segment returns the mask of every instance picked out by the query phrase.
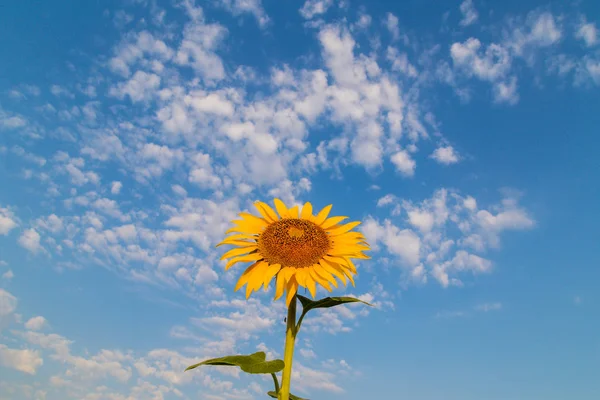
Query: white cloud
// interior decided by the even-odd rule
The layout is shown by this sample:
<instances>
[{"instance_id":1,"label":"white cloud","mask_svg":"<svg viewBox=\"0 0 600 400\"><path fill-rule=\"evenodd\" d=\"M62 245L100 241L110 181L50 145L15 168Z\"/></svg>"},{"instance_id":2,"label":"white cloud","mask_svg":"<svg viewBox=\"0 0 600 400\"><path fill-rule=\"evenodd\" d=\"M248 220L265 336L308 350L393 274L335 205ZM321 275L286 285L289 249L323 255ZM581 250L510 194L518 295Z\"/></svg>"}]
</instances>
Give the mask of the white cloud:
<instances>
[{"instance_id":1,"label":"white cloud","mask_svg":"<svg viewBox=\"0 0 600 400\"><path fill-rule=\"evenodd\" d=\"M301 356L307 359L313 359L317 357L315 353L312 349L301 348L299 351L300 356Z\"/></svg>"},{"instance_id":2,"label":"white cloud","mask_svg":"<svg viewBox=\"0 0 600 400\"><path fill-rule=\"evenodd\" d=\"M555 17L549 12L540 12L536 10L529 13L525 21L517 20L513 21L510 32L505 40L505 45L513 50L515 54L524 58L531 64L534 58L534 50L546 48L550 47L558 43L562 38L562 28Z\"/></svg>"},{"instance_id":3,"label":"white cloud","mask_svg":"<svg viewBox=\"0 0 600 400\"><path fill-rule=\"evenodd\" d=\"M44 249L40 244L40 236L38 232L34 229L26 229L19 238L18 243L23 247L29 251L35 254Z\"/></svg>"},{"instance_id":4,"label":"white cloud","mask_svg":"<svg viewBox=\"0 0 600 400\"><path fill-rule=\"evenodd\" d=\"M65 173L69 176L71 183L77 186L82 186L89 183L94 184L99 184L100 178L98 174L92 171L84 171L85 163L85 159L78 157L74 158L69 156L70 155L62 151L58 151L53 158L57 165L58 171Z\"/></svg>"},{"instance_id":5,"label":"white cloud","mask_svg":"<svg viewBox=\"0 0 600 400\"><path fill-rule=\"evenodd\" d=\"M462 272L469 271L475 273L481 273L490 272L492 265L491 261L467 252L463 250L459 250L452 259L436 265L433 267L432 274L437 281L444 287L448 287L450 285L456 285L461 286L462 282L457 278L451 278L449 274L451 272Z\"/></svg>"},{"instance_id":6,"label":"white cloud","mask_svg":"<svg viewBox=\"0 0 600 400\"><path fill-rule=\"evenodd\" d=\"M356 26L361 29L366 29L371 25L372 19L370 15L366 14L361 14L358 21L356 22Z\"/></svg>"},{"instance_id":7,"label":"white cloud","mask_svg":"<svg viewBox=\"0 0 600 400\"><path fill-rule=\"evenodd\" d=\"M25 324L25 328L29 330L33 330L35 331L40 330L47 325L47 321L44 317L40 316L36 316L28 320Z\"/></svg>"},{"instance_id":8,"label":"white cloud","mask_svg":"<svg viewBox=\"0 0 600 400\"><path fill-rule=\"evenodd\" d=\"M0 116L0 126L4 129L14 129L23 127L27 125L27 119L26 121L23 117L17 116L13 116L5 118L1 115Z\"/></svg>"},{"instance_id":9,"label":"white cloud","mask_svg":"<svg viewBox=\"0 0 600 400\"><path fill-rule=\"evenodd\" d=\"M399 25L399 21L397 17L391 13L387 13L386 16L385 24L388 30L392 35L393 40L395 40L399 39L400 35Z\"/></svg>"},{"instance_id":10,"label":"white cloud","mask_svg":"<svg viewBox=\"0 0 600 400\"><path fill-rule=\"evenodd\" d=\"M464 200L463 203L464 207L471 211L475 211L477 207L477 203L476 199L471 196L467 196Z\"/></svg>"},{"instance_id":11,"label":"white cloud","mask_svg":"<svg viewBox=\"0 0 600 400\"><path fill-rule=\"evenodd\" d=\"M318 15L326 13L333 3L333 0L306 0L303 6L299 11L303 18L307 19L311 19Z\"/></svg>"},{"instance_id":12,"label":"white cloud","mask_svg":"<svg viewBox=\"0 0 600 400\"><path fill-rule=\"evenodd\" d=\"M110 89L109 94L123 100L128 95L132 102L149 101L156 93L161 83L161 79L158 75L151 73L147 73L143 71L137 71L129 81L125 82L121 82Z\"/></svg>"},{"instance_id":13,"label":"white cloud","mask_svg":"<svg viewBox=\"0 0 600 400\"><path fill-rule=\"evenodd\" d=\"M131 67L137 62L143 59L147 56L153 56L164 62L172 58L174 53L162 40L156 38L150 33L146 31L142 31L134 35L129 35L128 40L117 47L115 56L108 61L108 66L111 71L124 77L128 77L131 73Z\"/></svg>"},{"instance_id":14,"label":"white cloud","mask_svg":"<svg viewBox=\"0 0 600 400\"><path fill-rule=\"evenodd\" d=\"M194 167L190 172L189 181L196 184L201 187L211 189L216 189L220 188L224 189L221 178L214 172L209 154L198 153L194 158Z\"/></svg>"},{"instance_id":15,"label":"white cloud","mask_svg":"<svg viewBox=\"0 0 600 400\"><path fill-rule=\"evenodd\" d=\"M452 146L448 145L449 146L443 146L439 147L432 153L431 157L439 163L445 165L455 164L460 161L459 156L455 150Z\"/></svg>"},{"instance_id":16,"label":"white cloud","mask_svg":"<svg viewBox=\"0 0 600 400\"><path fill-rule=\"evenodd\" d=\"M392 224L390 220L385 220L383 224L370 217L363 222L361 229L370 244L376 247L378 243L384 244L389 252L399 257L402 261L408 265L417 265L420 261L421 239L411 229L400 229Z\"/></svg>"},{"instance_id":17,"label":"white cloud","mask_svg":"<svg viewBox=\"0 0 600 400\"><path fill-rule=\"evenodd\" d=\"M418 72L415 66L411 64L406 53L400 51L394 47L388 46L386 53L386 57L388 61L392 63L391 67L392 71L397 71L402 73L412 78L416 78L418 76Z\"/></svg>"},{"instance_id":18,"label":"white cloud","mask_svg":"<svg viewBox=\"0 0 600 400\"><path fill-rule=\"evenodd\" d=\"M529 38L529 41L543 47L549 46L559 41L562 35L560 28L557 24L553 15L548 12L544 12L537 17L532 26Z\"/></svg>"},{"instance_id":19,"label":"white cloud","mask_svg":"<svg viewBox=\"0 0 600 400\"><path fill-rule=\"evenodd\" d=\"M524 209L518 206L516 198L510 196L503 199L501 204L483 210L472 196L460 196L457 192L441 189L436 191L432 197L417 203L399 199L394 196L385 196L379 200L380 205L395 204L395 208L390 208L390 215L395 218L381 221L369 216L360 227L376 254L383 251L397 259L397 263L402 269L402 278L407 282L427 283L427 277L431 276L443 286L462 286L459 275L466 274L489 273L492 269L492 261L472 252L482 253L499 246L501 233L507 230L523 230L530 229L536 224ZM399 216L401 221L395 222Z\"/></svg>"},{"instance_id":20,"label":"white cloud","mask_svg":"<svg viewBox=\"0 0 600 400\"><path fill-rule=\"evenodd\" d=\"M113 181L111 184L111 194L115 194L115 195L119 194L123 186L121 182L117 181Z\"/></svg>"},{"instance_id":21,"label":"white cloud","mask_svg":"<svg viewBox=\"0 0 600 400\"><path fill-rule=\"evenodd\" d=\"M394 203L396 200L396 196L391 194L388 194L378 199L377 203L377 207L381 207Z\"/></svg>"},{"instance_id":22,"label":"white cloud","mask_svg":"<svg viewBox=\"0 0 600 400\"><path fill-rule=\"evenodd\" d=\"M218 280L218 274L209 266L204 264L200 264L196 272L194 279L194 283L197 285L204 285L212 283Z\"/></svg>"},{"instance_id":23,"label":"white cloud","mask_svg":"<svg viewBox=\"0 0 600 400\"><path fill-rule=\"evenodd\" d=\"M0 344L0 364L6 367L32 375L36 374L38 368L43 364L43 360L40 356L39 352L37 351L27 349L21 350L8 348L5 344Z\"/></svg>"},{"instance_id":24,"label":"white cloud","mask_svg":"<svg viewBox=\"0 0 600 400\"><path fill-rule=\"evenodd\" d=\"M63 97L74 98L74 94L69 90L59 85L53 85L50 87L50 91L54 96L59 97Z\"/></svg>"},{"instance_id":25,"label":"white cloud","mask_svg":"<svg viewBox=\"0 0 600 400\"><path fill-rule=\"evenodd\" d=\"M582 40L587 47L592 47L597 44L598 40L598 32L596 27L594 23L587 23L584 19L578 27L575 36L578 39Z\"/></svg>"},{"instance_id":26,"label":"white cloud","mask_svg":"<svg viewBox=\"0 0 600 400\"><path fill-rule=\"evenodd\" d=\"M509 208L494 215L488 211L484 210L479 211L476 215L478 224L485 230L498 232L509 229L515 230L528 229L533 227L535 223L527 213L524 210Z\"/></svg>"},{"instance_id":27,"label":"white cloud","mask_svg":"<svg viewBox=\"0 0 600 400\"><path fill-rule=\"evenodd\" d=\"M416 162L413 160L408 152L404 150L401 150L391 156L391 161L394 165L397 171L406 177L410 177L414 176L416 166Z\"/></svg>"},{"instance_id":28,"label":"white cloud","mask_svg":"<svg viewBox=\"0 0 600 400\"><path fill-rule=\"evenodd\" d=\"M473 24L477 21L479 16L477 10L476 10L472 0L464 0L460 5L460 9L462 16L460 23L461 26L468 26Z\"/></svg>"},{"instance_id":29,"label":"white cloud","mask_svg":"<svg viewBox=\"0 0 600 400\"><path fill-rule=\"evenodd\" d=\"M493 90L494 101L498 103L507 103L512 105L516 104L519 100L519 96L517 90L517 77L510 77L507 81L503 82L498 82L494 85Z\"/></svg>"},{"instance_id":30,"label":"white cloud","mask_svg":"<svg viewBox=\"0 0 600 400\"><path fill-rule=\"evenodd\" d=\"M13 214L11 213L9 209L0 207L0 235L6 235L13 229L18 225L13 218L14 218Z\"/></svg>"},{"instance_id":31,"label":"white cloud","mask_svg":"<svg viewBox=\"0 0 600 400\"><path fill-rule=\"evenodd\" d=\"M292 379L295 381L305 382L300 391L305 393L307 389L315 389L337 394L344 393L343 389L333 381L335 377L332 373L321 370L316 370L305 366L299 362L295 362L292 374Z\"/></svg>"},{"instance_id":32,"label":"white cloud","mask_svg":"<svg viewBox=\"0 0 600 400\"><path fill-rule=\"evenodd\" d=\"M469 75L473 75L482 80L494 82L505 77L511 67L511 57L508 50L501 45L492 43L482 52L482 44L477 38L470 38L463 43L456 43L452 44L450 51L453 63L464 71Z\"/></svg>"},{"instance_id":33,"label":"white cloud","mask_svg":"<svg viewBox=\"0 0 600 400\"><path fill-rule=\"evenodd\" d=\"M427 211L418 209L413 209L408 211L408 217L410 224L417 228L423 232L429 232L433 227L435 222L433 214Z\"/></svg>"},{"instance_id":34,"label":"white cloud","mask_svg":"<svg viewBox=\"0 0 600 400\"><path fill-rule=\"evenodd\" d=\"M221 80L225 77L225 71L222 60L214 52L227 32L226 28L218 24L204 24L201 19L194 19L185 26L182 41L175 56L175 62L180 65L192 67L206 82L213 82Z\"/></svg>"},{"instance_id":35,"label":"white cloud","mask_svg":"<svg viewBox=\"0 0 600 400\"><path fill-rule=\"evenodd\" d=\"M256 332L266 330L274 325L275 321L272 319L257 312L257 309L247 309L243 314L237 313L233 313L228 317L206 317L193 320L195 324L202 327L207 327L214 330L229 330L234 334L247 339Z\"/></svg>"},{"instance_id":36,"label":"white cloud","mask_svg":"<svg viewBox=\"0 0 600 400\"><path fill-rule=\"evenodd\" d=\"M156 178L162 175L165 170L169 170L173 168L184 160L184 154L182 149L172 149L165 145L158 145L154 143L146 143L142 148L140 152L140 156L144 164L136 169L138 176L142 179Z\"/></svg>"},{"instance_id":37,"label":"white cloud","mask_svg":"<svg viewBox=\"0 0 600 400\"><path fill-rule=\"evenodd\" d=\"M52 214L45 218L39 218L37 221L37 225L41 228L53 233L60 233L63 229L63 222L61 218L54 214Z\"/></svg>"},{"instance_id":38,"label":"white cloud","mask_svg":"<svg viewBox=\"0 0 600 400\"><path fill-rule=\"evenodd\" d=\"M124 214L120 209L116 201L106 198L98 198L90 205L94 208L100 212L108 216L118 219L122 221L126 221L130 219L130 217Z\"/></svg>"},{"instance_id":39,"label":"white cloud","mask_svg":"<svg viewBox=\"0 0 600 400\"><path fill-rule=\"evenodd\" d=\"M133 240L138 237L138 232L134 224L127 224L129 225L124 225L114 228L114 230L118 237L122 240L126 242L129 242Z\"/></svg>"},{"instance_id":40,"label":"white cloud","mask_svg":"<svg viewBox=\"0 0 600 400\"><path fill-rule=\"evenodd\" d=\"M173 185L172 188L173 192L182 197L187 197L187 192L185 188L184 188L180 185Z\"/></svg>"},{"instance_id":41,"label":"white cloud","mask_svg":"<svg viewBox=\"0 0 600 400\"><path fill-rule=\"evenodd\" d=\"M12 270L7 270L9 271L4 272L1 277L6 280L11 280L14 276L14 274Z\"/></svg>"},{"instance_id":42,"label":"white cloud","mask_svg":"<svg viewBox=\"0 0 600 400\"><path fill-rule=\"evenodd\" d=\"M252 14L256 19L260 27L264 27L269 23L269 18L266 14L261 2L261 0L219 0L223 5L227 9L234 15L237 16L246 13Z\"/></svg>"},{"instance_id":43,"label":"white cloud","mask_svg":"<svg viewBox=\"0 0 600 400\"><path fill-rule=\"evenodd\" d=\"M463 43L456 43L452 44L450 51L453 63L456 69L464 74L468 77L474 77L492 84L493 94L493 98L496 103L506 103L512 105L517 104L519 97L517 90L517 78L514 76L509 76L512 66L513 59L507 43L505 45L493 43L489 45L483 50L481 42L475 38L470 38Z\"/></svg>"},{"instance_id":44,"label":"white cloud","mask_svg":"<svg viewBox=\"0 0 600 400\"><path fill-rule=\"evenodd\" d=\"M200 113L214 114L221 116L232 116L235 110L234 105L227 97L227 93L212 93L208 94L202 91L195 91L184 97L185 104L191 106L191 108Z\"/></svg>"},{"instance_id":45,"label":"white cloud","mask_svg":"<svg viewBox=\"0 0 600 400\"><path fill-rule=\"evenodd\" d=\"M15 311L18 302L17 298L10 293L5 290L0 288L0 318L9 316L11 314Z\"/></svg>"}]
</instances>

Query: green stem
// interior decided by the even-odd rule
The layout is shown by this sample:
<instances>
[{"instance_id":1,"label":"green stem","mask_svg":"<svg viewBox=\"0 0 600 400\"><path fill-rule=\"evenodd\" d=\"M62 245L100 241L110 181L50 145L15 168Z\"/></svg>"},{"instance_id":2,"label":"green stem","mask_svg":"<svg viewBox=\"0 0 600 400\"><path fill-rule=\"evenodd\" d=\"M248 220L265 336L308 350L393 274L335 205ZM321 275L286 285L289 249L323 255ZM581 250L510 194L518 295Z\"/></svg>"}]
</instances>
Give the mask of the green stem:
<instances>
[{"instance_id":1,"label":"green stem","mask_svg":"<svg viewBox=\"0 0 600 400\"><path fill-rule=\"evenodd\" d=\"M285 366L282 373L281 389L279 396L279 400L289 400L293 357L296 335L297 334L296 327L296 305L297 301L296 296L294 296L288 308L286 336L284 354L284 360Z\"/></svg>"},{"instance_id":2,"label":"green stem","mask_svg":"<svg viewBox=\"0 0 600 400\"><path fill-rule=\"evenodd\" d=\"M277 393L278 394L280 390L279 385L278 379L276 375L273 373L271 373L274 383L275 389L275 393Z\"/></svg>"}]
</instances>

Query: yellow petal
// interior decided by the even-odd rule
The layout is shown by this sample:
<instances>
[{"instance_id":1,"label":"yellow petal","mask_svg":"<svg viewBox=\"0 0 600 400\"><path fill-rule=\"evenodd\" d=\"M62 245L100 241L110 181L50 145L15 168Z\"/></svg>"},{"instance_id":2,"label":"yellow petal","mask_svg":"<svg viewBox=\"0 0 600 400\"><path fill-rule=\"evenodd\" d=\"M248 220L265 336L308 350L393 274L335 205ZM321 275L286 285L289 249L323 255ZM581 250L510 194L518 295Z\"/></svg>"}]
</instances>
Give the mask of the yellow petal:
<instances>
[{"instance_id":1,"label":"yellow petal","mask_svg":"<svg viewBox=\"0 0 600 400\"><path fill-rule=\"evenodd\" d=\"M252 277L249 279L248 286L252 290L250 291L255 291L259 289L262 285L264 281L264 277L269 265L267 262L261 262L252 273Z\"/></svg>"},{"instance_id":2,"label":"yellow petal","mask_svg":"<svg viewBox=\"0 0 600 400\"><path fill-rule=\"evenodd\" d=\"M215 246L218 247L227 244L232 244L231 242L241 241L245 240L249 240L254 241L254 244L258 238L258 236L246 234L235 234L227 237L224 240Z\"/></svg>"},{"instance_id":3,"label":"yellow petal","mask_svg":"<svg viewBox=\"0 0 600 400\"><path fill-rule=\"evenodd\" d=\"M286 282L284 277L280 270L276 277L276 288L274 300L277 300L283 295L285 287Z\"/></svg>"},{"instance_id":4,"label":"yellow petal","mask_svg":"<svg viewBox=\"0 0 600 400\"><path fill-rule=\"evenodd\" d=\"M306 281L307 276L306 275L306 269L304 268L297 268L295 272L295 278L299 285L305 287L307 286Z\"/></svg>"},{"instance_id":5,"label":"yellow petal","mask_svg":"<svg viewBox=\"0 0 600 400\"><path fill-rule=\"evenodd\" d=\"M235 293L236 292L247 283L252 273L257 266L260 262L256 262L246 269L242 274L238 280L234 289Z\"/></svg>"},{"instance_id":6,"label":"yellow petal","mask_svg":"<svg viewBox=\"0 0 600 400\"><path fill-rule=\"evenodd\" d=\"M336 264L332 263L330 263L322 259L321 261L320 259L320 265L328 272L334 275L340 279L343 283L345 287L346 286L347 282L343 269Z\"/></svg>"},{"instance_id":7,"label":"yellow petal","mask_svg":"<svg viewBox=\"0 0 600 400\"><path fill-rule=\"evenodd\" d=\"M267 223L265 220L254 217L257 219L252 219L236 220L232 221L236 226L229 229L224 233L228 234L234 232L254 234L258 234L262 232L267 225Z\"/></svg>"},{"instance_id":8,"label":"yellow petal","mask_svg":"<svg viewBox=\"0 0 600 400\"><path fill-rule=\"evenodd\" d=\"M339 217L334 217L326 219L321 225L320 223L321 228L325 229L326 230L336 225L343 220L349 218L345 216L337 216Z\"/></svg>"},{"instance_id":9,"label":"yellow petal","mask_svg":"<svg viewBox=\"0 0 600 400\"><path fill-rule=\"evenodd\" d=\"M297 206L293 206L295 207L290 208L288 213L290 218L294 219L298 219L299 217L299 207Z\"/></svg>"},{"instance_id":10,"label":"yellow petal","mask_svg":"<svg viewBox=\"0 0 600 400\"><path fill-rule=\"evenodd\" d=\"M361 252L346 256L348 258L366 259L370 259L371 257L362 253L363 252Z\"/></svg>"},{"instance_id":11,"label":"yellow petal","mask_svg":"<svg viewBox=\"0 0 600 400\"><path fill-rule=\"evenodd\" d=\"M356 244L348 243L343 243L335 242L332 246L328 253L328 254L332 254L338 252L345 252L350 254L353 253L358 254L364 251L369 251L370 249L369 247Z\"/></svg>"},{"instance_id":12,"label":"yellow petal","mask_svg":"<svg viewBox=\"0 0 600 400\"><path fill-rule=\"evenodd\" d=\"M289 213L288 209L285 205L280 199L276 198L275 197L274 202L275 207L281 218L289 218Z\"/></svg>"},{"instance_id":13,"label":"yellow petal","mask_svg":"<svg viewBox=\"0 0 600 400\"><path fill-rule=\"evenodd\" d=\"M290 304L297 292L298 284L294 278L293 276L288 283L286 288L287 290L286 302L286 306L289 307Z\"/></svg>"},{"instance_id":14,"label":"yellow petal","mask_svg":"<svg viewBox=\"0 0 600 400\"><path fill-rule=\"evenodd\" d=\"M361 248L368 249L370 250L370 248L364 247L354 241L339 241L333 240L329 243L331 243L330 248L331 250L348 249L357 249L356 252L362 251L361 250Z\"/></svg>"},{"instance_id":15,"label":"yellow petal","mask_svg":"<svg viewBox=\"0 0 600 400\"><path fill-rule=\"evenodd\" d=\"M310 269L310 273L311 277L314 282L318 283L331 293L332 289L329 283L331 283L330 282L319 274L317 272L316 268L319 265L315 265ZM335 281L333 277L331 278ZM314 299L315 295L313 295ZM337 283L336 286L337 288Z\"/></svg>"},{"instance_id":16,"label":"yellow petal","mask_svg":"<svg viewBox=\"0 0 600 400\"><path fill-rule=\"evenodd\" d=\"M330 205L329 205L325 207L318 213L313 222L318 225L321 225L327 218L332 207L331 203Z\"/></svg>"},{"instance_id":17,"label":"yellow petal","mask_svg":"<svg viewBox=\"0 0 600 400\"><path fill-rule=\"evenodd\" d=\"M235 248L228 251L223 254L220 259L222 260L240 255L249 253L257 249L257 248L256 244L248 246L239 248Z\"/></svg>"},{"instance_id":18,"label":"yellow petal","mask_svg":"<svg viewBox=\"0 0 600 400\"><path fill-rule=\"evenodd\" d=\"M331 263L342 264L346 264L348 260L346 258L333 256L326 255L322 258Z\"/></svg>"},{"instance_id":19,"label":"yellow petal","mask_svg":"<svg viewBox=\"0 0 600 400\"><path fill-rule=\"evenodd\" d=\"M357 272L357 270L354 264L349 258L345 257L344 258L346 261L346 265L350 271L352 271L355 275ZM344 266L344 264L340 264L343 266Z\"/></svg>"},{"instance_id":20,"label":"yellow petal","mask_svg":"<svg viewBox=\"0 0 600 400\"><path fill-rule=\"evenodd\" d=\"M287 283L295 273L296 272L296 268L290 267L285 267L281 270L282 272L286 282Z\"/></svg>"},{"instance_id":21,"label":"yellow petal","mask_svg":"<svg viewBox=\"0 0 600 400\"><path fill-rule=\"evenodd\" d=\"M307 270L306 275L307 273L306 282L306 286L310 293L313 299L316 297L316 286L315 279L311 276L310 272L310 268L306 268Z\"/></svg>"},{"instance_id":22,"label":"yellow petal","mask_svg":"<svg viewBox=\"0 0 600 400\"><path fill-rule=\"evenodd\" d=\"M312 213L312 205L310 202L306 202L303 207L301 213L301 218L307 220L312 221L313 216Z\"/></svg>"},{"instance_id":23,"label":"yellow petal","mask_svg":"<svg viewBox=\"0 0 600 400\"><path fill-rule=\"evenodd\" d=\"M256 241L252 241L234 240L224 240L224 241L220 243L215 247L218 247L222 245L228 245L239 246L244 247L252 245L256 245L257 243Z\"/></svg>"},{"instance_id":24,"label":"yellow petal","mask_svg":"<svg viewBox=\"0 0 600 400\"><path fill-rule=\"evenodd\" d=\"M343 234L337 235L335 236L334 240L338 240L353 241L358 242L356 241L366 240L364 236L358 232L356 231L350 231ZM336 227L332 228L333 229Z\"/></svg>"},{"instance_id":25,"label":"yellow petal","mask_svg":"<svg viewBox=\"0 0 600 400\"><path fill-rule=\"evenodd\" d=\"M228 262L225 267L225 272L235 264L240 262L244 262L257 261L263 258L262 254L256 253L244 256L233 258L229 261Z\"/></svg>"},{"instance_id":26,"label":"yellow petal","mask_svg":"<svg viewBox=\"0 0 600 400\"><path fill-rule=\"evenodd\" d=\"M246 300L249 299L250 296L253 290L253 289L250 280L246 286L246 292L245 294ZM254 274L253 274L251 278L254 278Z\"/></svg>"},{"instance_id":27,"label":"yellow petal","mask_svg":"<svg viewBox=\"0 0 600 400\"><path fill-rule=\"evenodd\" d=\"M238 215L242 217L244 221L259 224L266 226L269 224L267 220L263 218L257 216L246 212L240 212Z\"/></svg>"},{"instance_id":28,"label":"yellow petal","mask_svg":"<svg viewBox=\"0 0 600 400\"><path fill-rule=\"evenodd\" d=\"M332 284L337 288L338 286L337 282L334 276L319 264L315 264L313 267L312 272L320 278L320 279ZM322 285L321 281L318 282Z\"/></svg>"},{"instance_id":29,"label":"yellow petal","mask_svg":"<svg viewBox=\"0 0 600 400\"><path fill-rule=\"evenodd\" d=\"M269 267L265 273L263 281L264 288L265 292L267 290L270 283L274 276L279 272L281 268L281 264L271 264L273 265L269 265Z\"/></svg>"},{"instance_id":30,"label":"yellow petal","mask_svg":"<svg viewBox=\"0 0 600 400\"><path fill-rule=\"evenodd\" d=\"M355 287L355 283L353 278L352 273L348 272L349 271L344 270L344 273L348 279L349 279L352 284L353 287Z\"/></svg>"},{"instance_id":31,"label":"yellow petal","mask_svg":"<svg viewBox=\"0 0 600 400\"><path fill-rule=\"evenodd\" d=\"M329 229L328 232L331 236L335 237L335 236L343 234L351 230L357 226L360 225L361 221L356 221L350 223Z\"/></svg>"},{"instance_id":32,"label":"yellow petal","mask_svg":"<svg viewBox=\"0 0 600 400\"><path fill-rule=\"evenodd\" d=\"M254 204L257 209L262 216L269 222L275 222L279 220L279 218L273 209L267 204L263 202L258 201L254 203Z\"/></svg>"}]
</instances>

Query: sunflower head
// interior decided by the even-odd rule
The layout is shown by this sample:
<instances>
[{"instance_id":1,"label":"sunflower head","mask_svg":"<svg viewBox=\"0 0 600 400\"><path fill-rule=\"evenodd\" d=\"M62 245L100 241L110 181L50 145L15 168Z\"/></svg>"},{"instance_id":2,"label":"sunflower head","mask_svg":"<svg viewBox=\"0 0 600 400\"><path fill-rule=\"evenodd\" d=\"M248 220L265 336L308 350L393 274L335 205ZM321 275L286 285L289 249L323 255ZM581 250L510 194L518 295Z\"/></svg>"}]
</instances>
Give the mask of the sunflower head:
<instances>
[{"instance_id":1,"label":"sunflower head","mask_svg":"<svg viewBox=\"0 0 600 400\"><path fill-rule=\"evenodd\" d=\"M241 219L232 221L235 226L226 232L229 236L216 246L229 245L235 246L220 258L229 260L224 268L227 270L237 263L250 263L239 279L235 288L236 292L246 284L246 297L263 286L266 291L274 277L276 281L275 299L279 299L285 291L288 307L299 286L307 288L314 299L317 283L329 291L338 286L338 278L345 286L348 280L354 285L353 275L357 273L351 258L365 259L370 258L362 252L370 250L363 234L352 230L361 222L342 223L347 217L328 217L332 206L324 207L315 217L310 203L305 203L300 212L297 206L288 209L280 199L274 199L275 211L267 203L259 202L255 203L259 216L243 212L239 214Z\"/></svg>"}]
</instances>

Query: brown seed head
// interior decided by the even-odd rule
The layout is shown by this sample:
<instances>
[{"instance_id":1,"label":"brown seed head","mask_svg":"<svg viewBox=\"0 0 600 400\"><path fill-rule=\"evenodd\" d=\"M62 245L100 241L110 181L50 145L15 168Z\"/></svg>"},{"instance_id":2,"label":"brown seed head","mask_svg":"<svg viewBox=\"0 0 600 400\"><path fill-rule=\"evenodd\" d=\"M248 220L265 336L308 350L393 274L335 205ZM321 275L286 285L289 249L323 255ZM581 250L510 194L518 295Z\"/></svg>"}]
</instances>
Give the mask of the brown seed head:
<instances>
[{"instance_id":1,"label":"brown seed head","mask_svg":"<svg viewBox=\"0 0 600 400\"><path fill-rule=\"evenodd\" d=\"M260 235L258 239L258 244L259 250L269 264L279 264L283 267L289 267L300 268L309 267L317 263L330 250L330 241L327 234L322 228L307 220L301 219L283 219L269 225Z\"/></svg>"}]
</instances>

